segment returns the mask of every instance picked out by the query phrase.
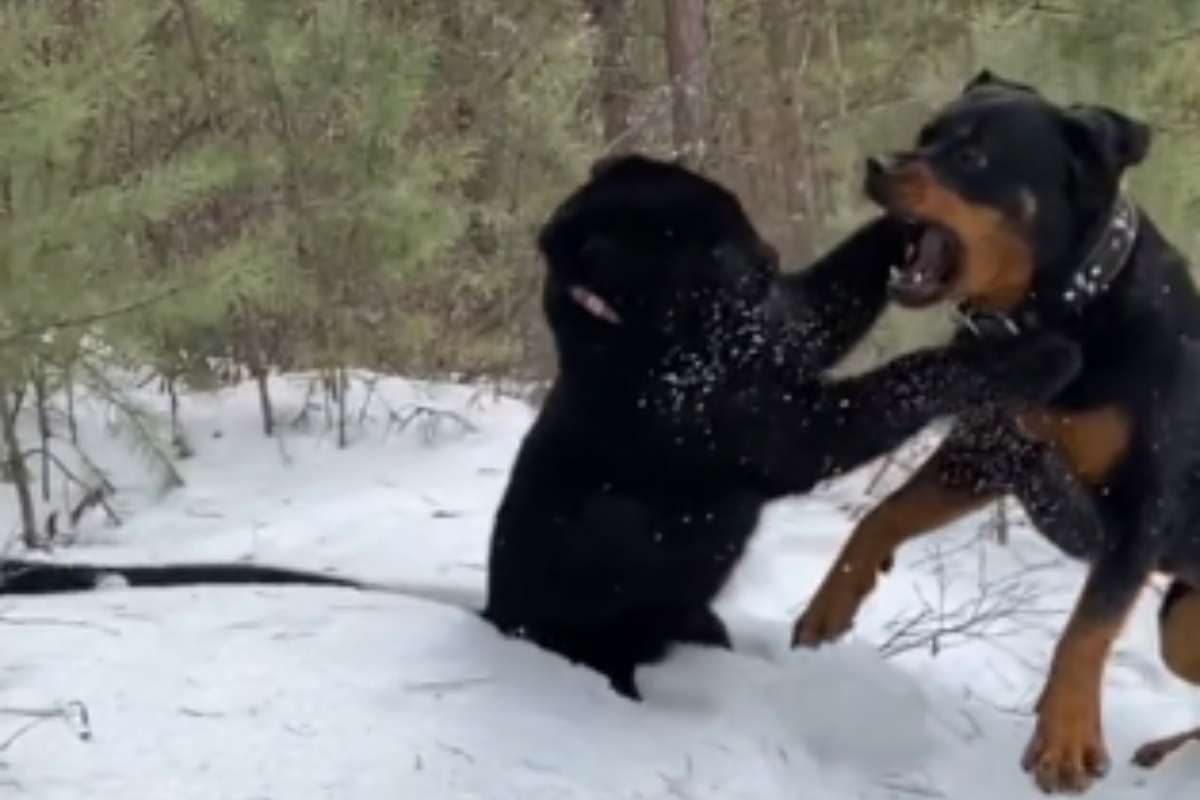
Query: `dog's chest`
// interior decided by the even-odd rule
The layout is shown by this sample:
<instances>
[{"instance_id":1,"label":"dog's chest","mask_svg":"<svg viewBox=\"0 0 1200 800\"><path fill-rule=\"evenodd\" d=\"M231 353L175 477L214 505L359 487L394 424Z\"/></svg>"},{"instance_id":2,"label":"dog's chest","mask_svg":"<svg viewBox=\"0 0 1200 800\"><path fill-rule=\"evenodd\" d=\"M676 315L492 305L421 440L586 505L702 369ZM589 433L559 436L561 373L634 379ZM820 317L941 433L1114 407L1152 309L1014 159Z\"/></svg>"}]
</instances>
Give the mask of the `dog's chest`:
<instances>
[{"instance_id":1,"label":"dog's chest","mask_svg":"<svg viewBox=\"0 0 1200 800\"><path fill-rule=\"evenodd\" d=\"M1132 422L1129 414L1117 405L1107 405L1085 410L1064 412L1046 409L1025 412L1017 416L1017 428L1028 438L1051 445L1076 476L1085 483L1094 484L1105 480L1119 463L1127 451L1132 437Z\"/></svg>"}]
</instances>

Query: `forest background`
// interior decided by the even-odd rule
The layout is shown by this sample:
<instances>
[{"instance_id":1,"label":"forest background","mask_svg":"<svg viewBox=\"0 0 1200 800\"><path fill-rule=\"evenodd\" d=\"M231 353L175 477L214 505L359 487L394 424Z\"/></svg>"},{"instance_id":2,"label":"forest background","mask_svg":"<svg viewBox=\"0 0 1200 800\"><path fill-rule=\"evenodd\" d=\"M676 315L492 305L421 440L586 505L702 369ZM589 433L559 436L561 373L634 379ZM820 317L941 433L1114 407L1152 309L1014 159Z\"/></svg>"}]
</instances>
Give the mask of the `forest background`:
<instances>
[{"instance_id":1,"label":"forest background","mask_svg":"<svg viewBox=\"0 0 1200 800\"><path fill-rule=\"evenodd\" d=\"M0 0L0 415L5 473L22 497L26 543L40 536L29 499L32 471L50 469L49 438L74 438L74 397L83 392L109 397L135 439L164 465L187 454L177 416L179 391L212 389L251 377L258 383L265 434L275 432L272 375L310 371L345 444L345 387L360 371L524 386L548 376L553 364L537 301L542 271L533 244L537 225L599 155L630 151L677 156L735 189L764 234L799 269L871 212L860 193L862 156L909 141L920 120L983 66L1036 85L1057 100L1105 102L1151 122L1157 135L1150 160L1132 177L1133 192L1185 251L1195 253L1200 227L1200 5L1196 0L642 0ZM938 334L943 318L892 312L862 350L877 359ZM157 410L124 401L113 368L158 382L164 401ZM43 448L18 441L16 419L35 415Z\"/></svg>"}]
</instances>

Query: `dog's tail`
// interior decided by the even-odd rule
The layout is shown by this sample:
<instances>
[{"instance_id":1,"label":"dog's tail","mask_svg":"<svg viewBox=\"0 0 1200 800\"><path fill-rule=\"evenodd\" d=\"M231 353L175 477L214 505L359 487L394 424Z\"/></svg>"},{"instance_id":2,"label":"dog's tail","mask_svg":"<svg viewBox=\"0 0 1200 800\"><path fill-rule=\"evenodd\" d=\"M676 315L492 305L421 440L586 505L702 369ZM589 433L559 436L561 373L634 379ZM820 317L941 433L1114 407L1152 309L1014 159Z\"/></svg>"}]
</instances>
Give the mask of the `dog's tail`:
<instances>
[{"instance_id":1,"label":"dog's tail","mask_svg":"<svg viewBox=\"0 0 1200 800\"><path fill-rule=\"evenodd\" d=\"M476 612L484 605L477 593L465 587L412 583L376 583L320 573L262 565L229 563L183 563L156 565L107 565L7 559L0 562L0 595L25 595L79 592L116 587L169 587L190 585L314 585L396 594Z\"/></svg>"}]
</instances>

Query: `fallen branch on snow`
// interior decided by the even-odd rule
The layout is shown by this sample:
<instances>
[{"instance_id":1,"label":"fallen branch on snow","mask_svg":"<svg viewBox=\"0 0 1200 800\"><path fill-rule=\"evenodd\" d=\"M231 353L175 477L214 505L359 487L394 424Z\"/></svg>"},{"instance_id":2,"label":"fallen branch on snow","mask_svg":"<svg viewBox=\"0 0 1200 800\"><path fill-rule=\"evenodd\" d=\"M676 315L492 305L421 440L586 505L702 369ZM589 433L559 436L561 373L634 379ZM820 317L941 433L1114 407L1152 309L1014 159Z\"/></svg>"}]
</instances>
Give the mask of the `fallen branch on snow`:
<instances>
[{"instance_id":1,"label":"fallen branch on snow","mask_svg":"<svg viewBox=\"0 0 1200 800\"><path fill-rule=\"evenodd\" d=\"M57 719L63 720L80 741L90 741L92 737L90 715L86 706L80 701L72 700L55 707L26 709L22 708L0 707L0 716L14 716L28 718L28 721L6 738L0 741L0 753L5 752L24 736L37 727L49 721Z\"/></svg>"}]
</instances>

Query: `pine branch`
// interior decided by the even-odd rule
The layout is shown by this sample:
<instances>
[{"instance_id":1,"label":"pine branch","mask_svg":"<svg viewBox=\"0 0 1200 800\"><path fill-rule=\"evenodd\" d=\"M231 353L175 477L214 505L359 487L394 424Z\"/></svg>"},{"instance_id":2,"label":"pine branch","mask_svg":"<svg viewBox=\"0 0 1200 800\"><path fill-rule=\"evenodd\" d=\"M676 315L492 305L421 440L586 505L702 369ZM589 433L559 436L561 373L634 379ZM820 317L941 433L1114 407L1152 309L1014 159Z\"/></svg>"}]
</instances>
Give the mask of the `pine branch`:
<instances>
[{"instance_id":1,"label":"pine branch","mask_svg":"<svg viewBox=\"0 0 1200 800\"><path fill-rule=\"evenodd\" d=\"M184 286L175 286L164 291L126 304L98 312L63 318L31 325L0 337L0 347L8 346L28 337L41 337L53 331L87 326L119 317L144 309L178 294L183 290Z\"/></svg>"},{"instance_id":2,"label":"pine branch","mask_svg":"<svg viewBox=\"0 0 1200 800\"><path fill-rule=\"evenodd\" d=\"M93 365L85 361L83 366L89 380L90 387L122 415L128 425L128 431L132 434L130 442L134 449L160 469L162 477L162 490L166 492L184 485L184 479L175 466L168 449L161 444L153 429L154 417L124 395L118 387L114 385L104 373Z\"/></svg>"},{"instance_id":3,"label":"pine branch","mask_svg":"<svg viewBox=\"0 0 1200 800\"><path fill-rule=\"evenodd\" d=\"M48 448L32 448L23 452L22 457L27 460L36 456L42 456L54 464L68 481L72 482L84 492L83 497L72 512L71 517L73 525L77 523L79 517L86 508L91 505L98 505L102 507L113 525L120 525L122 520L105 498L106 493L111 489L111 484L101 475L101 486L91 486L65 464L66 463Z\"/></svg>"}]
</instances>

